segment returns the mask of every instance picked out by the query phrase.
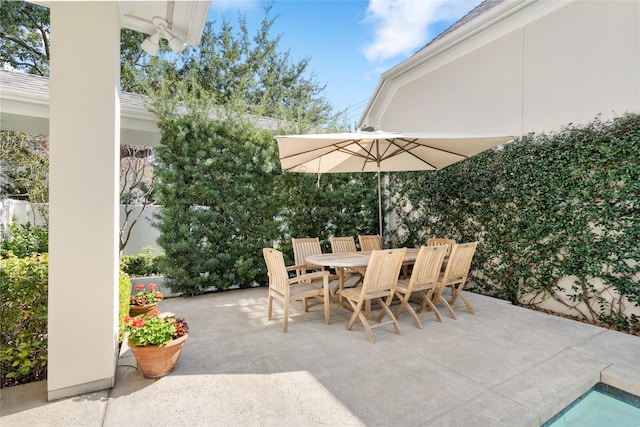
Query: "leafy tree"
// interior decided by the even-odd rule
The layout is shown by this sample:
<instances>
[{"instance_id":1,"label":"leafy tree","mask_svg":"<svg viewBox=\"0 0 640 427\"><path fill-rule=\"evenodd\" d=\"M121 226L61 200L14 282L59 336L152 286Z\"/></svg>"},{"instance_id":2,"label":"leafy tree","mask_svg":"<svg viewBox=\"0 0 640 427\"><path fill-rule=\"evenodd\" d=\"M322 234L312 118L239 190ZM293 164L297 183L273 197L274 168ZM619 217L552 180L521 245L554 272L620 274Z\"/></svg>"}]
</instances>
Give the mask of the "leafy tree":
<instances>
[{"instance_id":1,"label":"leafy tree","mask_svg":"<svg viewBox=\"0 0 640 427\"><path fill-rule=\"evenodd\" d=\"M0 6L0 21L2 25L0 29L0 66L4 69L13 69L42 76L49 76L50 46L50 24L49 8L22 1L1 1Z\"/></svg>"},{"instance_id":2,"label":"leafy tree","mask_svg":"<svg viewBox=\"0 0 640 427\"><path fill-rule=\"evenodd\" d=\"M311 58L306 57L297 62L292 61L290 51L280 52L279 47L280 36L272 36L271 29L276 17L270 17L271 6L267 6L260 27L253 37L249 36L245 16L239 16L237 29L223 16L217 29L218 22L207 22L199 46L186 52L180 59L184 65L176 67L180 76L192 75L202 96L211 98L216 105L242 105L243 111L258 116L269 117L292 123L299 129L307 129L311 126L323 126L327 128L346 128L345 112L334 113L332 107L323 94L325 86L319 83L309 67Z\"/></svg>"},{"instance_id":3,"label":"leafy tree","mask_svg":"<svg viewBox=\"0 0 640 427\"><path fill-rule=\"evenodd\" d=\"M48 151L48 138L18 132L2 131L0 135L0 168L3 172L0 178L0 194L3 199L8 197L20 200L27 200L35 206L46 221L48 211L45 204L48 200L48 168L49 164Z\"/></svg>"},{"instance_id":4,"label":"leafy tree","mask_svg":"<svg viewBox=\"0 0 640 427\"><path fill-rule=\"evenodd\" d=\"M24 1L1 1L0 6L0 54L0 66L5 69L11 69L42 76L48 77L50 69L50 12L48 7ZM140 45L147 35L128 29L123 28L121 32L121 84L122 90L130 92L139 92L139 82L145 75L147 69L153 65L149 56L141 49Z\"/></svg>"}]
</instances>

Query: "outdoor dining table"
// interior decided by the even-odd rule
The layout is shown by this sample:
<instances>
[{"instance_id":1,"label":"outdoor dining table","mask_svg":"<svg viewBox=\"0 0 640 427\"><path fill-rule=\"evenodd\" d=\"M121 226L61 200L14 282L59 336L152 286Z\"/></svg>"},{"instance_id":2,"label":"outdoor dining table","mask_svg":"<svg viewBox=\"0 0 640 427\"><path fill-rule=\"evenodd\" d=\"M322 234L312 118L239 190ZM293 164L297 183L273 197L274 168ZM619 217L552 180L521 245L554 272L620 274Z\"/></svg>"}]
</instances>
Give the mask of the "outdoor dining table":
<instances>
[{"instance_id":1,"label":"outdoor dining table","mask_svg":"<svg viewBox=\"0 0 640 427\"><path fill-rule=\"evenodd\" d=\"M336 291L339 303L342 300L340 292L344 287L344 273L346 269L351 269L361 274L363 278L371 255L371 251L360 251L356 252L334 253L326 253L307 256L306 261L307 263L325 267L334 268L338 276L338 287ZM420 248L407 248L402 264L410 264L416 261Z\"/></svg>"}]
</instances>

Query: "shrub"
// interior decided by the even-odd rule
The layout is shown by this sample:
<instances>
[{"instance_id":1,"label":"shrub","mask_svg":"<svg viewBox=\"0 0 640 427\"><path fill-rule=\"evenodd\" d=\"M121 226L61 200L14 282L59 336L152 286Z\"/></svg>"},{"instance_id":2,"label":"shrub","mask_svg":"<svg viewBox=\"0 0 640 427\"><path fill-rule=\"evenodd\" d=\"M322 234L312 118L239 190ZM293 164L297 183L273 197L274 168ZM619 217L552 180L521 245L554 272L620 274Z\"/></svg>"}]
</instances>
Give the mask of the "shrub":
<instances>
[{"instance_id":1,"label":"shrub","mask_svg":"<svg viewBox=\"0 0 640 427\"><path fill-rule=\"evenodd\" d=\"M129 313L129 301L131 293L131 281L129 275L121 271L120 270L119 277L119 317L118 315L119 323L119 330L123 330L122 329L124 325L123 320ZM120 336L120 341L122 341L124 337Z\"/></svg>"},{"instance_id":2,"label":"shrub","mask_svg":"<svg viewBox=\"0 0 640 427\"><path fill-rule=\"evenodd\" d=\"M120 262L120 267L123 272L133 277L139 277L159 275L161 274L161 265L164 255L155 255L149 252L147 252L134 255L129 255L121 257Z\"/></svg>"},{"instance_id":3,"label":"shrub","mask_svg":"<svg viewBox=\"0 0 640 427\"><path fill-rule=\"evenodd\" d=\"M48 254L33 254L24 258L13 256L6 258L0 258L0 294L1 298L0 311L0 372L2 379L2 388L25 383L45 380L47 364L47 328Z\"/></svg>"},{"instance_id":4,"label":"shrub","mask_svg":"<svg viewBox=\"0 0 640 427\"><path fill-rule=\"evenodd\" d=\"M0 242L0 256L4 257L8 256L9 252L12 252L14 256L22 258L30 255L33 253L48 253L48 232L46 228L34 225L29 223L18 225L15 220L8 225L9 233L4 233Z\"/></svg>"}]
</instances>

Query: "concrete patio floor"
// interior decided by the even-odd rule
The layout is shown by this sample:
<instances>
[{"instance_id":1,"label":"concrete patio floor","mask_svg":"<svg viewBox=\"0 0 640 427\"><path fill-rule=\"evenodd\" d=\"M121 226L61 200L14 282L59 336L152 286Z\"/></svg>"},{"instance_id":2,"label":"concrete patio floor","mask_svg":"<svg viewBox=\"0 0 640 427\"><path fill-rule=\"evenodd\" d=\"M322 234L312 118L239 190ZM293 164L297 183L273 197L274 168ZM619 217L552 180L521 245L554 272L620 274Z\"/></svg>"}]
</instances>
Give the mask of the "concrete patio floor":
<instances>
[{"instance_id":1,"label":"concrete patio floor","mask_svg":"<svg viewBox=\"0 0 640 427\"><path fill-rule=\"evenodd\" d=\"M288 334L282 334L282 306L275 301L275 320L266 322L267 288L258 288L183 298L164 299L159 308L187 317L191 333L174 373L157 380L147 379L138 371L130 351L124 351L119 361L115 388L47 403L45 382L3 389L0 400L0 426L80 425L85 426L335 426L538 426L600 381L640 396L640 338L515 306L510 303L471 293L465 293L477 312L470 315L461 305L457 309L458 321L447 317L439 324L433 315L422 319L424 330L416 329L410 316L405 313L399 319L403 335L395 335L391 326L373 330L376 343L370 343L358 321L351 331L344 330L350 311L333 304L330 325L323 325L321 305L313 305L309 313L302 312L301 304L294 304Z\"/></svg>"}]
</instances>

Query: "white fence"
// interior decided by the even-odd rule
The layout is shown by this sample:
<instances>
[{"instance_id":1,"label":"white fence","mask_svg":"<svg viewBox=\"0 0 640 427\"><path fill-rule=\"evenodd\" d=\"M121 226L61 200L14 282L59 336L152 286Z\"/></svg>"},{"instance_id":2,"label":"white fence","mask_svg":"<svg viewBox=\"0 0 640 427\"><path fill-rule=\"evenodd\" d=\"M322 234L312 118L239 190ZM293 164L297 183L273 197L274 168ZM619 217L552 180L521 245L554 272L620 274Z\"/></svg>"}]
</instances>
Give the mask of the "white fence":
<instances>
[{"instance_id":1,"label":"white fence","mask_svg":"<svg viewBox=\"0 0 640 427\"><path fill-rule=\"evenodd\" d=\"M143 252L150 251L157 254L161 252L157 242L160 232L151 225L153 214L158 211L159 206L148 206L142 216L134 226L129 240L123 254L128 255L133 255ZM0 202L0 239L8 229L8 225L15 219L18 224L30 223L36 225L41 225L45 223L37 208L32 206L29 202L19 200L5 199ZM124 220L124 205L120 206L120 226ZM134 218L142 207L137 207L130 217Z\"/></svg>"}]
</instances>

